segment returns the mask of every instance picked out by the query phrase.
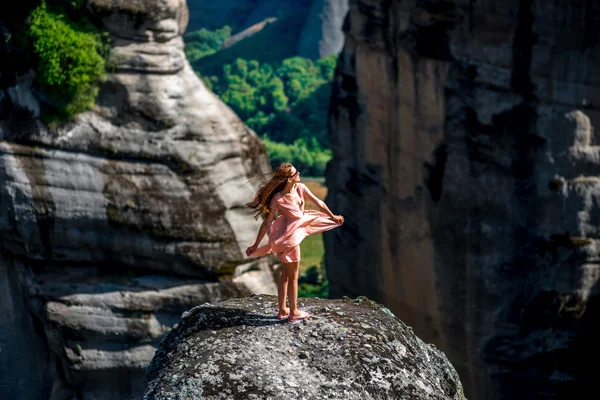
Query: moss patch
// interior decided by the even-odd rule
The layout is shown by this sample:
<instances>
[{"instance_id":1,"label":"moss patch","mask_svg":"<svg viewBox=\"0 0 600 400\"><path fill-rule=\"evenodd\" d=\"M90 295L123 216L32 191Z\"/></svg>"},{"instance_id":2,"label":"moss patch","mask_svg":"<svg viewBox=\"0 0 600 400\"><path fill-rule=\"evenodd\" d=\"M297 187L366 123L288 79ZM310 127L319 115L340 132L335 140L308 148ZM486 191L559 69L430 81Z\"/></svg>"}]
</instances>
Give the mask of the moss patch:
<instances>
[{"instance_id":1,"label":"moss patch","mask_svg":"<svg viewBox=\"0 0 600 400\"><path fill-rule=\"evenodd\" d=\"M52 8L43 1L31 14L28 20L28 35L32 42L33 51L37 57L36 78L40 97L46 105L52 106L45 113L46 120L50 122L65 119L87 110L93 106L99 89L99 85L105 78L105 61L109 51L109 36L96 28L87 17L82 16L76 21L67 16L67 10L60 8ZM77 7L76 1L71 7Z\"/></svg>"}]
</instances>

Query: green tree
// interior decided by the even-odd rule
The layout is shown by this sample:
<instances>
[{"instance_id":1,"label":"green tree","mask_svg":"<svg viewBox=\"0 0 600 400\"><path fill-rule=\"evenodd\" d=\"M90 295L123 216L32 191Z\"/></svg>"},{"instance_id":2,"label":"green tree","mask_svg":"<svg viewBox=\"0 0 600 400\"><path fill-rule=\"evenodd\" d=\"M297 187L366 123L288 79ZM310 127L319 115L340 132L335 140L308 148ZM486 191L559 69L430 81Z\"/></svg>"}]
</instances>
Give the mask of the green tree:
<instances>
[{"instance_id":1,"label":"green tree","mask_svg":"<svg viewBox=\"0 0 600 400\"><path fill-rule=\"evenodd\" d=\"M282 111L286 110L288 103L288 99L285 93L282 81L277 77L273 77L267 82L259 87L258 88L256 93L257 107L261 111L268 114L277 111Z\"/></svg>"},{"instance_id":2,"label":"green tree","mask_svg":"<svg viewBox=\"0 0 600 400\"><path fill-rule=\"evenodd\" d=\"M187 57L190 62L194 62L202 58L215 53L220 49L223 44L231 35L231 29L228 25L214 31L210 31L204 28L197 31L190 32L184 35L184 41L186 42L185 51Z\"/></svg>"},{"instance_id":3,"label":"green tree","mask_svg":"<svg viewBox=\"0 0 600 400\"><path fill-rule=\"evenodd\" d=\"M271 139L291 144L298 138L316 138L322 149L328 147L326 123L331 81L324 78L332 76L335 67L336 57L330 57L320 60L315 63L308 59L294 57L283 61L281 66L274 68L267 63L260 64L254 60L248 61L238 58L232 63L223 66L223 80L216 76L205 78L207 85L238 113L243 120L259 134L267 133Z\"/></svg>"},{"instance_id":4,"label":"green tree","mask_svg":"<svg viewBox=\"0 0 600 400\"><path fill-rule=\"evenodd\" d=\"M329 82L333 80L337 63L337 55L331 55L326 57L325 57L316 61L315 64L319 69L321 78Z\"/></svg>"},{"instance_id":5,"label":"green tree","mask_svg":"<svg viewBox=\"0 0 600 400\"><path fill-rule=\"evenodd\" d=\"M311 148L311 143L307 143L307 139L297 139L294 143L290 144L272 141L265 134L261 138L265 144L271 163L274 168L283 162L291 162L306 176L323 176L327 164L332 156L330 149ZM313 145L318 145L318 143L313 143Z\"/></svg>"}]
</instances>

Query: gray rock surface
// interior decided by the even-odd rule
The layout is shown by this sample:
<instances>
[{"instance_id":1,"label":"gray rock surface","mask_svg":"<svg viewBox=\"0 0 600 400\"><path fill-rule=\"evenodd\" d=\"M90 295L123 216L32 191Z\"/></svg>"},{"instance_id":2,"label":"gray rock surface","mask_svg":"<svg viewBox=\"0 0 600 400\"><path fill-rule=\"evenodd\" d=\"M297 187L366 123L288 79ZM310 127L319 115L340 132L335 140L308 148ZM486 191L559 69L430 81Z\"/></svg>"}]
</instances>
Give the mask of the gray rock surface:
<instances>
[{"instance_id":1,"label":"gray rock surface","mask_svg":"<svg viewBox=\"0 0 600 400\"><path fill-rule=\"evenodd\" d=\"M336 300L300 299L300 307L313 315L307 320L292 323L276 320L277 300L275 296L254 295L248 297L231 299L216 305L205 304L186 312L162 342L147 370L147 382L143 400L190 399L321 399L325 398L359 400L376 399L465 399L458 375L443 353L420 340L409 327L380 305L364 297Z\"/></svg>"},{"instance_id":2,"label":"gray rock surface","mask_svg":"<svg viewBox=\"0 0 600 400\"><path fill-rule=\"evenodd\" d=\"M25 400L41 398L48 399L54 378L54 366L49 353L44 330L39 321L32 315L27 295L24 291L23 281L27 279L27 269L17 260L7 261L0 253L0 399Z\"/></svg>"},{"instance_id":3,"label":"gray rock surface","mask_svg":"<svg viewBox=\"0 0 600 400\"><path fill-rule=\"evenodd\" d=\"M329 206L347 218L343 228L325 235L327 273L332 296L363 294L384 304L415 329L419 336L443 349L459 373L470 399L574 398L596 388L596 376L583 364L595 361L600 354L597 338L600 331L598 225L600 218L598 204L599 146L594 127L600 126L600 9L595 1L398 1L352 0L344 45L334 86L330 143L334 151L327 178Z\"/></svg>"},{"instance_id":4,"label":"gray rock surface","mask_svg":"<svg viewBox=\"0 0 600 400\"><path fill-rule=\"evenodd\" d=\"M187 25L187 8L184 0L107 1L89 0L86 8L98 16L112 36L113 49L111 56L115 71L107 76L93 110L82 114L69 123L48 127L37 118L40 109L30 73L17 77L15 86L0 89L0 273L9 277L1 282L0 310L14 310L0 315L0 326L11 326L14 330L0 333L0 370L7 373L0 378L0 389L27 386L27 399L46 399L51 391L53 400L77 398L112 399L140 398L144 370L162 337L185 310L204 302L214 302L255 292L276 294L272 259L248 260L243 251L253 241L261 221L255 221L245 205L253 197L258 181L247 183L251 176L271 170L263 144L251 130L199 80L184 57L182 37ZM16 352L21 352L28 341L35 353L22 358L14 369Z\"/></svg>"},{"instance_id":5,"label":"gray rock surface","mask_svg":"<svg viewBox=\"0 0 600 400\"><path fill-rule=\"evenodd\" d=\"M316 59L328 56L334 54L339 54L344 44L344 35L342 28L348 9L348 0L314 0L308 17L299 39L298 46L298 54L307 58Z\"/></svg>"}]
</instances>

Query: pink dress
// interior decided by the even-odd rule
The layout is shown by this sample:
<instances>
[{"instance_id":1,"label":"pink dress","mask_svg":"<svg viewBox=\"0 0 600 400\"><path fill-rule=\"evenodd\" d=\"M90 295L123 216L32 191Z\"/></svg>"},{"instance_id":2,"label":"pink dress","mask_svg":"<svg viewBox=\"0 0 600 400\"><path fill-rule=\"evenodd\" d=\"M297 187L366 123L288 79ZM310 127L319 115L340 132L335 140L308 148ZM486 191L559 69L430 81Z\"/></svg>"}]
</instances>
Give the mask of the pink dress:
<instances>
[{"instance_id":1,"label":"pink dress","mask_svg":"<svg viewBox=\"0 0 600 400\"><path fill-rule=\"evenodd\" d=\"M300 250L299 245L306 236L332 229L341 225L332 220L325 212L314 210L304 210L304 195L314 196L304 184L298 182L293 190L285 195L280 192L274 195L269 206L272 212L279 211L279 215L271 224L269 228L269 239L267 244L259 247L256 251L250 254L251 258L263 256L270 253L276 253L281 262L294 262L300 260Z\"/></svg>"}]
</instances>

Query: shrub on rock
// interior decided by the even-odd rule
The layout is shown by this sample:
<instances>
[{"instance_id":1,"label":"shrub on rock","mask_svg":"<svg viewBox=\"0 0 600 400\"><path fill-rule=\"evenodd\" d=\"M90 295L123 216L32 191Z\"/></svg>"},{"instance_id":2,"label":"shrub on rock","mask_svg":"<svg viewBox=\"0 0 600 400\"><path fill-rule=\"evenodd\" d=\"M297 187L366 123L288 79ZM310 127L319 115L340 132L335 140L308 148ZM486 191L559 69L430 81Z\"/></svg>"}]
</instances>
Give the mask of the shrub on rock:
<instances>
[{"instance_id":1,"label":"shrub on rock","mask_svg":"<svg viewBox=\"0 0 600 400\"><path fill-rule=\"evenodd\" d=\"M108 52L107 35L100 32L87 20L83 18L76 23L70 20L65 13L51 11L44 1L33 11L29 19L28 33L32 41L34 51L38 59L36 71L36 77L43 100L55 107L58 113L70 117L89 109L93 106L98 92L98 88L104 77L105 71L105 58Z\"/></svg>"}]
</instances>

